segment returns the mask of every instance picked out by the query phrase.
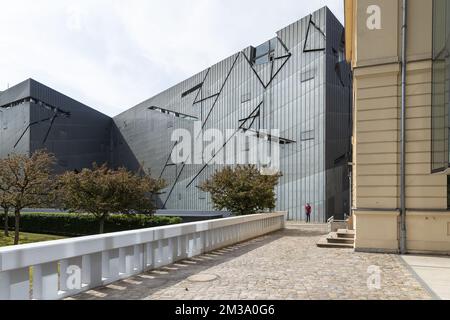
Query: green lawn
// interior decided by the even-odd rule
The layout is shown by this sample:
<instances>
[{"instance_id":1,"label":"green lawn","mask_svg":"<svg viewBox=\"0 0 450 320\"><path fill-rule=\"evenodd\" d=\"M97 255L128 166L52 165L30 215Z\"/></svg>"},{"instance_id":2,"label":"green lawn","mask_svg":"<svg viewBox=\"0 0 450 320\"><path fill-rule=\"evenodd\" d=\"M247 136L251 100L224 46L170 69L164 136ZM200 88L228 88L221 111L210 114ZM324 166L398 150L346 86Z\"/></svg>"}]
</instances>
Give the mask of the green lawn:
<instances>
[{"instance_id":1,"label":"green lawn","mask_svg":"<svg viewBox=\"0 0 450 320\"><path fill-rule=\"evenodd\" d=\"M38 234L26 233L20 233L20 244L23 244L39 242L53 240L64 239L64 237L49 235ZM3 247L13 245L14 241L14 232L10 232L9 237L5 237L3 233L3 231L1 231L0 238L0 247Z\"/></svg>"}]
</instances>

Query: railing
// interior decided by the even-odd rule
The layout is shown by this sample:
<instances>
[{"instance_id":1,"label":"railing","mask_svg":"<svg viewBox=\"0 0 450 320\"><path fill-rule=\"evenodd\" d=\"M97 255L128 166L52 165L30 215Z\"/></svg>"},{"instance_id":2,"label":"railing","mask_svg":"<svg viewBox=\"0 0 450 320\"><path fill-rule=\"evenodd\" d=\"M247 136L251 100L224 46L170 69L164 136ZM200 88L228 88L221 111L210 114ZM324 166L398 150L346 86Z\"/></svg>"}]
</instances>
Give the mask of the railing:
<instances>
[{"instance_id":1,"label":"railing","mask_svg":"<svg viewBox=\"0 0 450 320\"><path fill-rule=\"evenodd\" d=\"M236 217L139 230L53 241L8 247L0 249L0 300L51 300L60 299L70 296L166 265L247 240L284 228L287 213L281 212Z\"/></svg>"},{"instance_id":2,"label":"railing","mask_svg":"<svg viewBox=\"0 0 450 320\"><path fill-rule=\"evenodd\" d=\"M328 233L331 233L332 231L332 225L334 221L334 216L331 216L327 221L327 227Z\"/></svg>"},{"instance_id":3,"label":"railing","mask_svg":"<svg viewBox=\"0 0 450 320\"><path fill-rule=\"evenodd\" d=\"M347 227L347 220L335 220L335 219L334 215L327 220L328 230L329 233L338 231L340 229L346 229Z\"/></svg>"}]
</instances>

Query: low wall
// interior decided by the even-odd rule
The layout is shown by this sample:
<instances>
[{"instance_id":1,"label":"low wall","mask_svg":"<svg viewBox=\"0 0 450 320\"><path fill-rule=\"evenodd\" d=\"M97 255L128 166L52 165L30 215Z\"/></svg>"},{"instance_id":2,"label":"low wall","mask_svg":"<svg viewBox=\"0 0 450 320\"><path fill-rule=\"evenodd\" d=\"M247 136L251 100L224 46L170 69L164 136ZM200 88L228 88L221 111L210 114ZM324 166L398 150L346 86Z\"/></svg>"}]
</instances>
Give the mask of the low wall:
<instances>
[{"instance_id":1,"label":"low wall","mask_svg":"<svg viewBox=\"0 0 450 320\"><path fill-rule=\"evenodd\" d=\"M138 230L23 245L0 248L0 300L13 300L36 299L49 300L60 299L123 279L156 268L171 264L175 262L257 237L285 228L286 212L280 212L236 217ZM32 280L29 279L32 272Z\"/></svg>"},{"instance_id":2,"label":"low wall","mask_svg":"<svg viewBox=\"0 0 450 320\"><path fill-rule=\"evenodd\" d=\"M450 212L436 212L414 211L408 211L407 214L406 224L407 232L407 250L411 253L438 254L443 254L450 255Z\"/></svg>"},{"instance_id":3,"label":"low wall","mask_svg":"<svg viewBox=\"0 0 450 320\"><path fill-rule=\"evenodd\" d=\"M426 211L407 211L406 216L407 242L406 244L408 253L440 254L450 255L450 212ZM399 240L400 220L399 211L356 211L354 213L354 220L356 232L355 246L355 250L359 251L378 252L388 252L399 253Z\"/></svg>"},{"instance_id":4,"label":"low wall","mask_svg":"<svg viewBox=\"0 0 450 320\"><path fill-rule=\"evenodd\" d=\"M399 247L398 242L398 223L399 211L354 211L355 237L355 250L359 251L378 252L398 252Z\"/></svg>"}]
</instances>

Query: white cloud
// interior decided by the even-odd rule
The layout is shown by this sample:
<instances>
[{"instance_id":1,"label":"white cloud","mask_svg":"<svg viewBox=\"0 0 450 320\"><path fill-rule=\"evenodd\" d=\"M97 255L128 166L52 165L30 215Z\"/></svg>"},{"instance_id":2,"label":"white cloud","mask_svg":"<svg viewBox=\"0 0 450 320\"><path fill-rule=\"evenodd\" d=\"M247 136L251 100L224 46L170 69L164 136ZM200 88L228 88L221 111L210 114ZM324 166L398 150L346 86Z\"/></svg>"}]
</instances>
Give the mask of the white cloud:
<instances>
[{"instance_id":1,"label":"white cloud","mask_svg":"<svg viewBox=\"0 0 450 320\"><path fill-rule=\"evenodd\" d=\"M343 0L320 1L296 0L280 0L276 2L267 0L151 0L95 0L18 0L12 1L0 0L0 90L31 77L109 115L115 115L242 49L250 45L257 45L274 36L276 31L326 4L343 21Z\"/></svg>"}]
</instances>

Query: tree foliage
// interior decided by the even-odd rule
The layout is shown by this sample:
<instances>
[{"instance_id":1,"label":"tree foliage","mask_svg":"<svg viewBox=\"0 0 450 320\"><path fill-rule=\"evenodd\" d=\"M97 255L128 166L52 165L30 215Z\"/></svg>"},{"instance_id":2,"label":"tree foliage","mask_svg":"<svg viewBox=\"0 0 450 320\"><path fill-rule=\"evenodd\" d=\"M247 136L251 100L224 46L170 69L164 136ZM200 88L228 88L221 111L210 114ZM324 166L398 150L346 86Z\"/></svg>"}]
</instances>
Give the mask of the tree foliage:
<instances>
[{"instance_id":1,"label":"tree foliage","mask_svg":"<svg viewBox=\"0 0 450 320\"><path fill-rule=\"evenodd\" d=\"M98 221L92 214L62 213L52 213L22 212L20 222L21 232L70 237L86 236L98 234ZM105 233L109 233L149 228L174 224L182 223L182 219L178 217L171 217L155 216L136 214L132 215L126 214L112 214L105 222L104 229ZM14 217L10 215L10 220L13 224Z\"/></svg>"},{"instance_id":2,"label":"tree foliage","mask_svg":"<svg viewBox=\"0 0 450 320\"><path fill-rule=\"evenodd\" d=\"M253 214L267 210L273 210L276 205L276 197L274 189L278 184L281 174L269 175L262 175L255 165L247 165L246 166L226 167L221 171L217 171L212 177L204 182L200 187L202 191L210 193L214 206L215 210L227 210L237 215Z\"/></svg>"},{"instance_id":3,"label":"tree foliage","mask_svg":"<svg viewBox=\"0 0 450 320\"><path fill-rule=\"evenodd\" d=\"M25 155L14 154L0 160L0 201L3 208L6 212L10 208L14 208L15 220L15 235L14 244L19 244L20 216L21 212L24 208L31 207L38 207L47 204L49 200L49 196L54 186L51 169L55 161L55 159L53 155L43 150L35 151L31 156Z\"/></svg>"},{"instance_id":4,"label":"tree foliage","mask_svg":"<svg viewBox=\"0 0 450 320\"><path fill-rule=\"evenodd\" d=\"M93 169L84 169L80 172L68 172L62 175L59 180L58 194L65 208L71 211L87 213L94 215L99 222L100 226L100 233L103 233L105 220L112 213L129 213L152 214L156 208L153 199L153 195L166 186L163 180L153 178L148 174L142 173L141 175L135 174L123 168L116 170L111 170L105 165L99 166L94 164Z\"/></svg>"}]
</instances>

